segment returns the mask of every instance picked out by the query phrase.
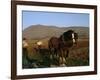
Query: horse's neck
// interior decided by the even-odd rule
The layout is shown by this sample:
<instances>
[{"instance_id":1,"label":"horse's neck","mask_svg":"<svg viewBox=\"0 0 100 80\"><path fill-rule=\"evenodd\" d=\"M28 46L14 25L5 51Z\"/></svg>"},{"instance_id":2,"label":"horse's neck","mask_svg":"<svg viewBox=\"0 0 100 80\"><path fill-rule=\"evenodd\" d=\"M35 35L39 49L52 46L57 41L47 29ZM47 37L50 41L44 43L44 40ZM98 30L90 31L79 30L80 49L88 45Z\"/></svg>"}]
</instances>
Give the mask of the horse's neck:
<instances>
[{"instance_id":1,"label":"horse's neck","mask_svg":"<svg viewBox=\"0 0 100 80\"><path fill-rule=\"evenodd\" d=\"M62 34L59 38L60 45L62 45L62 47L65 43L64 36Z\"/></svg>"}]
</instances>

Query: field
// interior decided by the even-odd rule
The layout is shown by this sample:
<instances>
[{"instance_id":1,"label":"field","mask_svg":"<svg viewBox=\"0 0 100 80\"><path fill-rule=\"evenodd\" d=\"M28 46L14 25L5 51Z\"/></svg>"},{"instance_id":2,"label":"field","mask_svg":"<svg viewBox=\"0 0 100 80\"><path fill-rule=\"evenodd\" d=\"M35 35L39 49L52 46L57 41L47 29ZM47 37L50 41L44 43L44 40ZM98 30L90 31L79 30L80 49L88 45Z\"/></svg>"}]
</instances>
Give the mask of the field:
<instances>
[{"instance_id":1,"label":"field","mask_svg":"<svg viewBox=\"0 0 100 80\"><path fill-rule=\"evenodd\" d=\"M51 26L47 25L49 26L43 25L32 25L30 26L24 30L23 31L23 37L27 38L28 44L29 44L28 51L28 56L29 60L23 59L23 60L25 63L25 65L23 65L23 68L38 68L53 67L60 67L60 65L58 65L59 60L55 58L51 60L50 57L50 51L48 49L48 40L53 36L59 37L62 34L66 31L69 30L74 30L77 34L78 32L78 37L79 37L77 46L73 46L69 51L69 55L66 59L64 67L65 66L69 67L76 66L88 66L89 64L89 27L79 26L63 27ZM36 43L37 42L39 41L43 42L42 48L40 52L40 50L38 50L38 47Z\"/></svg>"},{"instance_id":2,"label":"field","mask_svg":"<svg viewBox=\"0 0 100 80\"><path fill-rule=\"evenodd\" d=\"M41 40L43 43L42 47L41 52L40 52L34 48L37 48L36 42L39 40L28 40L29 45L28 50L28 56L30 60L30 62L27 62L25 67L24 65L23 68L38 68L53 67L57 67L60 65L57 65L58 60L54 59L52 60L50 59L50 55L48 49L48 38L46 39L41 39ZM87 39L79 39L78 41L78 45L76 46L72 46L74 47L70 48L69 55L70 56L66 58L66 62L65 66L69 67L76 66L88 66L89 64L89 40Z\"/></svg>"}]
</instances>

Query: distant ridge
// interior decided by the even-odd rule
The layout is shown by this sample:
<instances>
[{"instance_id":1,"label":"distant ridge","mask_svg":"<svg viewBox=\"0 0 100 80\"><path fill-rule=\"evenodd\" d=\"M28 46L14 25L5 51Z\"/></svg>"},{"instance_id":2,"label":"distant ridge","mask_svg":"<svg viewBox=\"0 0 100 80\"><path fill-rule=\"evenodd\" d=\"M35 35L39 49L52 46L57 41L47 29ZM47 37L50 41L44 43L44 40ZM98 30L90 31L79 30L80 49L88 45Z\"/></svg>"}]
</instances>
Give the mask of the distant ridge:
<instances>
[{"instance_id":1,"label":"distant ridge","mask_svg":"<svg viewBox=\"0 0 100 80\"><path fill-rule=\"evenodd\" d=\"M49 26L45 25L41 25L39 24L37 25L32 25L27 28L23 30L23 37L25 37L29 39L40 39L49 38L53 36L57 36L58 37L64 32L70 29L71 29L78 33L80 39L81 38L89 38L89 27L83 27L85 26L81 27L83 26L78 26L64 27L51 26L47 25Z\"/></svg>"}]
</instances>

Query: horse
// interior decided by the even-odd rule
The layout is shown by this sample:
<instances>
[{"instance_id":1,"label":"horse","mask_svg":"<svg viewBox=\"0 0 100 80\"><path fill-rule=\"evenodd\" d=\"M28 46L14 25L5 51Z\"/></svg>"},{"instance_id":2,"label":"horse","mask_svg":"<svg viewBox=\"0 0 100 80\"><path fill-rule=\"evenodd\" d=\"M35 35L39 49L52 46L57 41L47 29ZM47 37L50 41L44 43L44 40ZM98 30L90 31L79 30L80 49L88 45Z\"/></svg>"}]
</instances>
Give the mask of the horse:
<instances>
[{"instance_id":1,"label":"horse","mask_svg":"<svg viewBox=\"0 0 100 80\"><path fill-rule=\"evenodd\" d=\"M51 37L48 42L48 46L50 53L50 58L52 59L56 57L58 52L60 41L59 43L59 38L55 37Z\"/></svg>"},{"instance_id":2,"label":"horse","mask_svg":"<svg viewBox=\"0 0 100 80\"><path fill-rule=\"evenodd\" d=\"M60 47L60 55L59 53L60 57L60 62L62 59L62 63L66 62L66 57L70 56L69 55L69 49L73 47L75 43L76 46L78 42L78 34L72 30L69 30L65 32L60 36L59 41L60 39L60 45L59 43Z\"/></svg>"},{"instance_id":3,"label":"horse","mask_svg":"<svg viewBox=\"0 0 100 80\"><path fill-rule=\"evenodd\" d=\"M59 40L60 38L61 45L63 45L69 48L73 46L75 43L77 45L78 40L77 42L78 38L78 34L72 30L69 30L65 32L60 36Z\"/></svg>"},{"instance_id":4,"label":"horse","mask_svg":"<svg viewBox=\"0 0 100 80\"><path fill-rule=\"evenodd\" d=\"M70 56L69 55L69 50L74 44L77 45L78 34L72 30L69 30L65 32L59 37L51 37L49 41L48 42L49 49L52 56L51 59L55 54L57 56L58 54L59 61L59 65L61 63L65 63L66 59L65 61L66 57ZM60 61L61 61L61 62L60 63Z\"/></svg>"}]
</instances>

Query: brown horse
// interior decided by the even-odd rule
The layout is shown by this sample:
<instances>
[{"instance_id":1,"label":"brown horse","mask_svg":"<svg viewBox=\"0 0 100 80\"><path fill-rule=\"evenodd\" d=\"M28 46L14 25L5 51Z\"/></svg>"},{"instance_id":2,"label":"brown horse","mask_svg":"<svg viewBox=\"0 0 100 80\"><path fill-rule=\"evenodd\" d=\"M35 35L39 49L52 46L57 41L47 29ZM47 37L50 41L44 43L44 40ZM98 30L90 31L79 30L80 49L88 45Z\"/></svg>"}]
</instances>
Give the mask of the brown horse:
<instances>
[{"instance_id":1,"label":"brown horse","mask_svg":"<svg viewBox=\"0 0 100 80\"><path fill-rule=\"evenodd\" d=\"M48 45L50 52L50 57L51 59L57 56L58 51L59 49L59 45L60 43L59 38L55 37L51 37L49 41L48 40Z\"/></svg>"},{"instance_id":2,"label":"brown horse","mask_svg":"<svg viewBox=\"0 0 100 80\"><path fill-rule=\"evenodd\" d=\"M64 32L59 38L55 37L50 38L49 42L48 43L49 49L52 56L56 55L57 56L58 54L59 58L59 62L60 64L63 63L61 64L65 63L66 59L65 61L66 57L70 56L69 55L69 49L75 44L77 44L78 34L76 33L72 30L67 30L69 31Z\"/></svg>"},{"instance_id":3,"label":"brown horse","mask_svg":"<svg viewBox=\"0 0 100 80\"><path fill-rule=\"evenodd\" d=\"M69 55L69 52L70 48L71 48L75 45L77 45L78 39L78 34L72 30L69 30L65 32L60 36L59 40L60 42L60 59L62 60L59 60L63 62L61 63L65 63L66 61L66 57L70 56Z\"/></svg>"}]
</instances>

